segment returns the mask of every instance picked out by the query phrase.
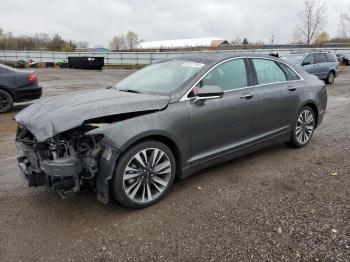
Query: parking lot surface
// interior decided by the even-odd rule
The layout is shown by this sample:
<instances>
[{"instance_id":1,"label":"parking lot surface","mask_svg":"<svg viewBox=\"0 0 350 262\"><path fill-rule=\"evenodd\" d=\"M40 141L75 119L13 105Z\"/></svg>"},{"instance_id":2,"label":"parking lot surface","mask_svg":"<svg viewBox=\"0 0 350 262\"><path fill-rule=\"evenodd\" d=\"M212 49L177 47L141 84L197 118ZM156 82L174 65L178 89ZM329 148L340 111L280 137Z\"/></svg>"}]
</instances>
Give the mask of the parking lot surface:
<instances>
[{"instance_id":1,"label":"parking lot surface","mask_svg":"<svg viewBox=\"0 0 350 262\"><path fill-rule=\"evenodd\" d=\"M323 123L315 132L313 139L307 147L300 149L292 149L281 144L200 172L183 181L176 181L169 193L160 203L143 210L131 210L123 208L113 202L107 205L97 202L94 192L85 190L76 199L62 200L49 188L28 188L19 175L14 142L16 125L12 119L15 114L30 103L16 105L12 112L0 116L0 261L163 261L350 261L350 67L346 67L328 90L328 108ZM133 71L119 70L89 71L61 69L38 69L39 82L44 87L44 96L51 96L78 90L98 88L113 84Z\"/></svg>"}]
</instances>

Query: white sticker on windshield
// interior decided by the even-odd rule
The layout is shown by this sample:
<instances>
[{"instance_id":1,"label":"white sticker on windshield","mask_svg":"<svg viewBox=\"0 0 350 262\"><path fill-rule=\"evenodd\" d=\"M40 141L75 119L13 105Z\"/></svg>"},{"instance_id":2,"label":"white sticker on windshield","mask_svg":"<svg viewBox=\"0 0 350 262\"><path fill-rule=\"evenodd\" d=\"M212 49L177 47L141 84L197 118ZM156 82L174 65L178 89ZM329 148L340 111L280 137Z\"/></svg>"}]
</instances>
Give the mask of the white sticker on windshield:
<instances>
[{"instance_id":1,"label":"white sticker on windshield","mask_svg":"<svg viewBox=\"0 0 350 262\"><path fill-rule=\"evenodd\" d=\"M206 64L192 62L185 62L185 63L181 65L185 67L200 68L202 67Z\"/></svg>"}]
</instances>

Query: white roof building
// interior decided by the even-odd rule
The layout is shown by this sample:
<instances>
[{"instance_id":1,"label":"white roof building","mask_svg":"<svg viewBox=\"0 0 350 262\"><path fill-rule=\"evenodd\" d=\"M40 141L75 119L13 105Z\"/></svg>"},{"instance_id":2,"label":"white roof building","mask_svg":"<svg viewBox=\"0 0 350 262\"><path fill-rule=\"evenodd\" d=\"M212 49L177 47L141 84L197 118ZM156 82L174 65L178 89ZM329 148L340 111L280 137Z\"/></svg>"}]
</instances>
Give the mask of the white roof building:
<instances>
[{"instance_id":1,"label":"white roof building","mask_svg":"<svg viewBox=\"0 0 350 262\"><path fill-rule=\"evenodd\" d=\"M223 44L227 44L229 43L225 40L221 38L213 37L210 37L206 38L202 38L180 39L172 40L152 41L148 41L139 43L137 47L143 49L158 49L163 48L167 49L176 48L197 47L215 47L219 46Z\"/></svg>"}]
</instances>

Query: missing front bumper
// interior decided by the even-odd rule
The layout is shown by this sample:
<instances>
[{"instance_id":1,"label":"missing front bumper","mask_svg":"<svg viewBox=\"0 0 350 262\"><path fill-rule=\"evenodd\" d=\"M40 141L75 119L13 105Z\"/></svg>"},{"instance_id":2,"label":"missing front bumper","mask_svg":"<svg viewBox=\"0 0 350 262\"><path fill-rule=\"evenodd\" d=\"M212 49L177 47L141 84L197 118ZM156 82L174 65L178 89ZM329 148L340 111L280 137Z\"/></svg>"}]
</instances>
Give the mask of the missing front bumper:
<instances>
[{"instance_id":1,"label":"missing front bumper","mask_svg":"<svg viewBox=\"0 0 350 262\"><path fill-rule=\"evenodd\" d=\"M80 191L80 175L82 171L82 165L81 160L75 157L66 157L53 160L40 160L36 151L31 147L17 142L17 148L18 156L17 158L21 175L27 179L29 187L50 186L54 188L63 198L74 195Z\"/></svg>"},{"instance_id":2,"label":"missing front bumper","mask_svg":"<svg viewBox=\"0 0 350 262\"><path fill-rule=\"evenodd\" d=\"M80 191L80 187L85 185L94 187L99 201L105 203L109 203L109 183L113 176L116 163L119 152L115 149L106 144L102 144L103 148L108 148L104 154L94 163L85 159L70 157L65 157L54 160L41 159L46 156L38 154L38 147L33 144L28 145L17 139L16 143L18 156L17 158L21 173L29 183L27 184L31 187L45 186L52 187L63 198L76 195ZM93 177L86 174L91 174L91 169L94 173ZM88 169L90 173L86 173Z\"/></svg>"}]
</instances>

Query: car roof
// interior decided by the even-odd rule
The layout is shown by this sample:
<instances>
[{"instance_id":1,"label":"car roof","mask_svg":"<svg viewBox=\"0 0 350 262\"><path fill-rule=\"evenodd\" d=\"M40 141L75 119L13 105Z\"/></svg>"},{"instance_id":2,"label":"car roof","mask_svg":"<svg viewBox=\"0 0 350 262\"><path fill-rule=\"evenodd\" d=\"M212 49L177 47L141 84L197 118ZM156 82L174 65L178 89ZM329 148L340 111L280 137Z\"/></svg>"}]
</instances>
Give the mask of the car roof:
<instances>
[{"instance_id":1,"label":"car roof","mask_svg":"<svg viewBox=\"0 0 350 262\"><path fill-rule=\"evenodd\" d=\"M211 64L220 62L231 58L242 57L254 57L269 58L277 60L279 60L278 58L268 55L270 54L264 53L244 52L245 53L235 52L208 52L204 53L198 52L199 53L188 54L190 55L186 55L179 57L174 58L176 59L187 60L199 62L206 64Z\"/></svg>"},{"instance_id":2,"label":"car roof","mask_svg":"<svg viewBox=\"0 0 350 262\"><path fill-rule=\"evenodd\" d=\"M329 51L294 51L296 52L292 52L289 54L287 55L304 55L311 54L320 53L329 54L333 54Z\"/></svg>"},{"instance_id":3,"label":"car roof","mask_svg":"<svg viewBox=\"0 0 350 262\"><path fill-rule=\"evenodd\" d=\"M12 67L2 64L0 64L0 68L1 68L11 71L15 72L19 72L20 71Z\"/></svg>"}]
</instances>

